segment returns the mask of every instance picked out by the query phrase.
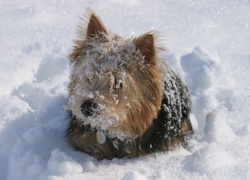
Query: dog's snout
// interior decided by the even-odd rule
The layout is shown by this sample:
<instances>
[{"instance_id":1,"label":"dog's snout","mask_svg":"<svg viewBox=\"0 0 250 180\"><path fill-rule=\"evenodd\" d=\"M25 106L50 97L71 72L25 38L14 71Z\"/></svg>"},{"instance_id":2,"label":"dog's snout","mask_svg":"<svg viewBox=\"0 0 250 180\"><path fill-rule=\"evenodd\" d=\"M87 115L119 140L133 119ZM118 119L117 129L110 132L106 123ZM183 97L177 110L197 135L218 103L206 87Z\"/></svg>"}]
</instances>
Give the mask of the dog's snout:
<instances>
[{"instance_id":1,"label":"dog's snout","mask_svg":"<svg viewBox=\"0 0 250 180\"><path fill-rule=\"evenodd\" d=\"M88 100L86 101L81 105L81 109L82 113L86 116L92 116L94 114L97 107L97 104L92 100Z\"/></svg>"}]
</instances>

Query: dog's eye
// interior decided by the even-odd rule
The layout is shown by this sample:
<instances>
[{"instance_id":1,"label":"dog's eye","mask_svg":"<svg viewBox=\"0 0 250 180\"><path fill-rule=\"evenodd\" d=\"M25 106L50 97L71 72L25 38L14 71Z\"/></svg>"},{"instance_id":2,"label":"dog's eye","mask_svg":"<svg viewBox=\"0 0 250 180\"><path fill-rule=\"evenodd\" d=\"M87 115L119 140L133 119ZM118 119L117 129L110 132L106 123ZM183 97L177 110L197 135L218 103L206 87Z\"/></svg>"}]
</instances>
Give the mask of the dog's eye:
<instances>
[{"instance_id":1,"label":"dog's eye","mask_svg":"<svg viewBox=\"0 0 250 180\"><path fill-rule=\"evenodd\" d=\"M88 84L91 84L91 80L92 81L90 77L87 76L85 79Z\"/></svg>"},{"instance_id":2,"label":"dog's eye","mask_svg":"<svg viewBox=\"0 0 250 180\"><path fill-rule=\"evenodd\" d=\"M119 79L115 78L115 85L114 83L115 87L113 88L118 89L122 89L123 88L123 84L121 79Z\"/></svg>"}]
</instances>

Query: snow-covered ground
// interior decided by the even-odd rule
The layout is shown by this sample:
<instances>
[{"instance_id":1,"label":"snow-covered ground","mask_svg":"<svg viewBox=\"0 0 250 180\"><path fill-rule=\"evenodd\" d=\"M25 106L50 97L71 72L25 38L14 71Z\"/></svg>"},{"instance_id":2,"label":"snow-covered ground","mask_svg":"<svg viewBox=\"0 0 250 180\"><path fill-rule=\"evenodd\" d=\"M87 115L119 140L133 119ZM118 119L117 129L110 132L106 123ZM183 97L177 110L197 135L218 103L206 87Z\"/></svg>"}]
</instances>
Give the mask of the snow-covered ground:
<instances>
[{"instance_id":1,"label":"snow-covered ground","mask_svg":"<svg viewBox=\"0 0 250 180\"><path fill-rule=\"evenodd\" d=\"M124 180L145 179L250 179L250 51L250 0L219 0L215 1L199 0L127 0L85 1L77 0L73 1L45 0L13 0L0 2L0 112L0 179L18 180L51 179L120 179ZM67 93L67 85L69 81L69 66L66 58L72 47L72 40L75 36L76 25L81 15L85 13L85 7L90 7L102 18L107 28L127 38L139 35L150 30L156 30L164 37L161 44L168 49L163 55L176 71L180 73L187 83L192 95L193 106L191 119L196 133L193 139L189 139L189 146L172 152L162 153L135 159L114 159L110 161L97 161L92 157L74 150L67 145L64 136L64 132L67 126L65 108Z\"/></svg>"}]
</instances>

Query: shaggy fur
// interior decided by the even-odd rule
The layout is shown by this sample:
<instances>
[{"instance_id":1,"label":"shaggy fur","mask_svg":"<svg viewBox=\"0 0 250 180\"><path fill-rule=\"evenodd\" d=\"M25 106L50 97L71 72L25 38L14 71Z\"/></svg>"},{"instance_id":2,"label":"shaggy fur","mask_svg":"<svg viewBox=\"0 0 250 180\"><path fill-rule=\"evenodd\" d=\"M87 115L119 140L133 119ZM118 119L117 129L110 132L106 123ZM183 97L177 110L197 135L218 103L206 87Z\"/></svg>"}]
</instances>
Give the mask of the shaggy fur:
<instances>
[{"instance_id":1,"label":"shaggy fur","mask_svg":"<svg viewBox=\"0 0 250 180\"><path fill-rule=\"evenodd\" d=\"M87 153L99 159L107 159L127 157L135 157L159 151L173 150L176 146L185 143L185 136L188 132L192 132L192 127L189 118L190 108L191 104L187 87L171 68L167 65L165 61L159 58L158 54L161 48L157 47L155 42L156 36L153 32L149 32L142 35L137 38L124 39L117 35L107 31L100 18L92 11L88 9L84 25L79 27L78 34L73 51L69 57L70 62L73 68L71 79L69 86L68 108L70 121L66 136L70 145L76 149ZM104 131L106 140L103 144L97 141L97 131Z\"/></svg>"}]
</instances>

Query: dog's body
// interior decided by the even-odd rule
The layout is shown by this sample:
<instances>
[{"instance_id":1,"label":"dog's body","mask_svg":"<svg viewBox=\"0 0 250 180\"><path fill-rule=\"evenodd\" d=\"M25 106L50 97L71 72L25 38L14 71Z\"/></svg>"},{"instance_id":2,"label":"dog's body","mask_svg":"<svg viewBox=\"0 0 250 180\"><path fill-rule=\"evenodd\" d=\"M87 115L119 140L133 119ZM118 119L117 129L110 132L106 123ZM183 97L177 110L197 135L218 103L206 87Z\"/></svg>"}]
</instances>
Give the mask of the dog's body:
<instances>
[{"instance_id":1,"label":"dog's body","mask_svg":"<svg viewBox=\"0 0 250 180\"><path fill-rule=\"evenodd\" d=\"M159 48L155 45L155 35L151 32L144 34L137 38L125 40L119 36L108 32L99 17L89 10L88 14L90 18L87 27L80 27L78 32L79 36L75 43L74 49L70 56L70 61L73 66L73 71L69 88L69 100L68 105L70 120L69 128L66 135L69 142L75 149L85 152L99 159L107 159L127 157L135 157L155 152L171 150L177 145L185 143L185 136L188 132L192 132L192 127L189 118L190 108L191 104L187 87L165 62L158 57Z\"/></svg>"}]
</instances>

